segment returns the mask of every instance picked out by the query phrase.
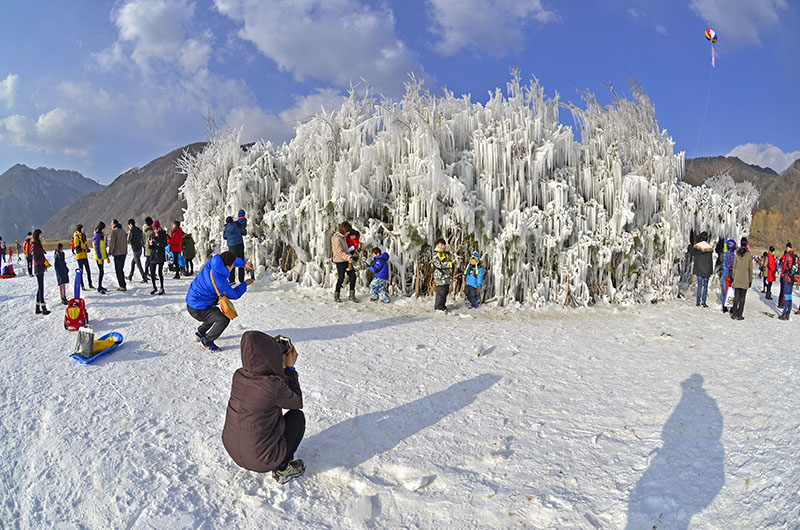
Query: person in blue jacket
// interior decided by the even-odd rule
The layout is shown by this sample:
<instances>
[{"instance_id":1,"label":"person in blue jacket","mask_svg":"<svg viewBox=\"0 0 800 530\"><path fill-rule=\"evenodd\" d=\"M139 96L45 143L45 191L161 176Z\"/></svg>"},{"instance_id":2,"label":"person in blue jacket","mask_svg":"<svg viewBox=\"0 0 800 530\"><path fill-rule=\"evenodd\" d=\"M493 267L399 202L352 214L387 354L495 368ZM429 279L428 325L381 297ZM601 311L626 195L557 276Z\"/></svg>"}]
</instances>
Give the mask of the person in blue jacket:
<instances>
[{"instance_id":1,"label":"person in blue jacket","mask_svg":"<svg viewBox=\"0 0 800 530\"><path fill-rule=\"evenodd\" d=\"M244 210L239 210L239 216L235 222L232 216L226 217L226 223L224 229L223 236L228 246L229 251L233 253L235 257L245 260L243 236L247 234L247 221ZM244 282L244 269L239 268L239 283ZM233 283L235 279L235 273L232 269L229 276L229 282Z\"/></svg>"},{"instance_id":2,"label":"person in blue jacket","mask_svg":"<svg viewBox=\"0 0 800 530\"><path fill-rule=\"evenodd\" d=\"M469 303L469 307L473 308L477 308L479 304L478 296L479 290L482 286L484 274L484 268L480 266L479 254L475 250L471 255L470 261L464 272L465 285L464 289L465 295Z\"/></svg>"},{"instance_id":3,"label":"person in blue jacket","mask_svg":"<svg viewBox=\"0 0 800 530\"><path fill-rule=\"evenodd\" d=\"M201 323L195 335L205 349L216 352L220 349L214 342L229 325L230 319L224 315L217 305L220 296L225 296L232 300L238 300L246 291L248 286L255 280L249 279L233 288L227 278L235 266L242 267L250 271L254 270L252 264L237 257L229 250L218 255L212 256L193 280L186 295L187 308L190 315Z\"/></svg>"},{"instance_id":4,"label":"person in blue jacket","mask_svg":"<svg viewBox=\"0 0 800 530\"><path fill-rule=\"evenodd\" d=\"M725 246L721 283L722 290L721 297L723 307L722 308L722 313L727 313L728 309L725 305L725 301L728 288L732 285L733 278L732 273L736 248L736 242L732 239L728 239Z\"/></svg>"},{"instance_id":5,"label":"person in blue jacket","mask_svg":"<svg viewBox=\"0 0 800 530\"><path fill-rule=\"evenodd\" d=\"M379 299L384 303L390 303L388 291L389 281L389 256L386 252L381 253L381 249L376 247L372 251L373 258L372 262L367 268L373 273L374 277L369 287L371 294L370 301L376 301Z\"/></svg>"}]
</instances>

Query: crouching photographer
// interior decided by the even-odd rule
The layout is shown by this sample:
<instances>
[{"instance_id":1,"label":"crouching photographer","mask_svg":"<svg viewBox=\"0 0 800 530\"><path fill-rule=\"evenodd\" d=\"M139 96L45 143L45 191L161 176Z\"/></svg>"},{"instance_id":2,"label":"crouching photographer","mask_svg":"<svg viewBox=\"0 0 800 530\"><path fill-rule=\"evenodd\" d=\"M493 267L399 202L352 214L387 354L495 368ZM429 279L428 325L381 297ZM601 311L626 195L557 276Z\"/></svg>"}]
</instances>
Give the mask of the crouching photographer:
<instances>
[{"instance_id":1,"label":"crouching photographer","mask_svg":"<svg viewBox=\"0 0 800 530\"><path fill-rule=\"evenodd\" d=\"M298 355L289 338L281 336L273 337L258 331L247 331L242 335L241 344L242 366L234 374L222 437L224 447L235 463L246 469L257 472L272 472L273 478L282 484L304 473L305 467L302 460L294 460L294 455L305 433L305 418L302 410L302 395L295 366ZM282 414L282 409L289 409L286 413Z\"/></svg>"}]
</instances>

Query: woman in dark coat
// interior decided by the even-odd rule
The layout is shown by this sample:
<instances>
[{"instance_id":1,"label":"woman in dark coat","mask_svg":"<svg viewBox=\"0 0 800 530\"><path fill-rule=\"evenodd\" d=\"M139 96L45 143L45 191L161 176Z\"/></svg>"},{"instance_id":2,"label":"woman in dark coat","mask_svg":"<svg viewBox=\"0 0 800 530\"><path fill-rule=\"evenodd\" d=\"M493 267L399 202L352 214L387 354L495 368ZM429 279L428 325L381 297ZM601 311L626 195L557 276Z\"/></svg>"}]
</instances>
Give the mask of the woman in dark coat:
<instances>
[{"instance_id":1,"label":"woman in dark coat","mask_svg":"<svg viewBox=\"0 0 800 530\"><path fill-rule=\"evenodd\" d=\"M66 296L66 286L69 282L69 274L65 259L65 254L63 251L63 244L59 243L54 254L54 264L56 275L61 297L61 303L66 306L68 303Z\"/></svg>"},{"instance_id":2,"label":"woman in dark coat","mask_svg":"<svg viewBox=\"0 0 800 530\"><path fill-rule=\"evenodd\" d=\"M153 290L149 293L153 295L157 294L164 295L163 265L166 261L166 255L165 248L167 244L167 236L165 230L162 229L158 220L154 220L152 226L153 230L153 234L148 243L150 250L150 275L152 280ZM158 271L160 283L160 291L156 286L156 271Z\"/></svg>"},{"instance_id":3,"label":"woman in dark coat","mask_svg":"<svg viewBox=\"0 0 800 530\"><path fill-rule=\"evenodd\" d=\"M38 286L36 298L36 314L41 314L46 315L50 314L46 307L44 297L44 275L47 268L45 252L42 245L41 238L41 229L36 229L32 235L31 252L33 264L33 268L37 281Z\"/></svg>"},{"instance_id":4,"label":"woman in dark coat","mask_svg":"<svg viewBox=\"0 0 800 530\"><path fill-rule=\"evenodd\" d=\"M262 472L272 471L276 481L284 483L303 473L305 468L302 460L293 460L294 454L305 432L305 419L302 410L302 395L294 365L298 356L295 348L264 333L257 331L246 331L241 338L242 367L234 373L231 392L222 437L224 448L238 465L251 471ZM290 409L283 415L282 409Z\"/></svg>"}]
</instances>

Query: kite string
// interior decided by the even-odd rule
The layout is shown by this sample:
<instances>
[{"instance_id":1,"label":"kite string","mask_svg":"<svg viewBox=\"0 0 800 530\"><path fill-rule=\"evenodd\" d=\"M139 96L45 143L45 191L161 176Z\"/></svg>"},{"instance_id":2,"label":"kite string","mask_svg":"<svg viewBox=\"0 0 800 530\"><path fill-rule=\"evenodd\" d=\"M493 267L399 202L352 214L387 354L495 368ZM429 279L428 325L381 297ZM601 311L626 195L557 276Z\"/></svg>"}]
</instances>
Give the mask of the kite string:
<instances>
[{"instance_id":1,"label":"kite string","mask_svg":"<svg viewBox=\"0 0 800 530\"><path fill-rule=\"evenodd\" d=\"M711 68L709 76L708 85L707 95L700 130L696 144L692 157L692 163L696 157L699 146L704 128L705 123L708 109L709 105L712 82L714 68Z\"/></svg>"}]
</instances>

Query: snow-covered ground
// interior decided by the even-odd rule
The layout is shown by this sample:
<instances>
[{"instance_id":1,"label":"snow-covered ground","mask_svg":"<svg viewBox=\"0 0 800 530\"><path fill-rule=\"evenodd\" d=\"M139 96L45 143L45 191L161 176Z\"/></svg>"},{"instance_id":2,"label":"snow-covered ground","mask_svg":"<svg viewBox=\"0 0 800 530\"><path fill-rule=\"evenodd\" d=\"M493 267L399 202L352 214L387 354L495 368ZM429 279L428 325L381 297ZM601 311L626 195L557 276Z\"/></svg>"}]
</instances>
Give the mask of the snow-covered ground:
<instances>
[{"instance_id":1,"label":"snow-covered ground","mask_svg":"<svg viewBox=\"0 0 800 530\"><path fill-rule=\"evenodd\" d=\"M363 302L334 305L328 292L259 280L237 304L240 315L218 342L224 351L212 355L191 340L196 324L185 311L184 296L190 280L167 280L166 296L149 296L150 287L135 283L127 293L85 294L94 332L120 331L126 339L122 348L88 366L69 359L77 335L65 331L53 272L46 278L50 316L34 316L35 279L24 277L0 281L3 353L0 357L0 527L5 528L397 528L710 528L798 528L800 517L800 417L798 321L781 322L755 289L749 293L744 322L733 322L714 307L703 310L684 300L613 308L528 310L492 308L435 315L431 300L401 299L387 306ZM220 438L232 374L240 366L238 340L247 328L291 336L300 352L298 367L309 428L296 456L306 461L307 475L283 487L269 477L239 469L225 453ZM106 285L116 287L113 275L106 274Z\"/></svg>"}]
</instances>

